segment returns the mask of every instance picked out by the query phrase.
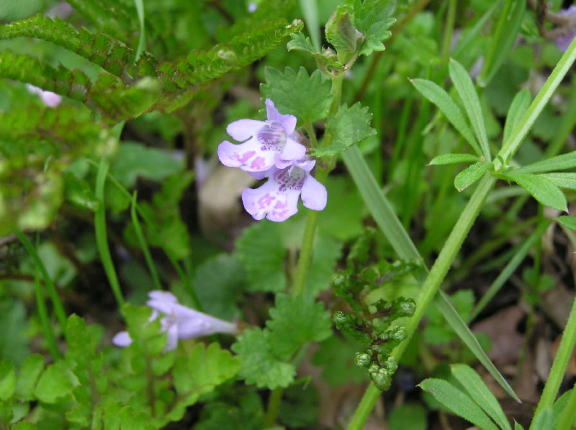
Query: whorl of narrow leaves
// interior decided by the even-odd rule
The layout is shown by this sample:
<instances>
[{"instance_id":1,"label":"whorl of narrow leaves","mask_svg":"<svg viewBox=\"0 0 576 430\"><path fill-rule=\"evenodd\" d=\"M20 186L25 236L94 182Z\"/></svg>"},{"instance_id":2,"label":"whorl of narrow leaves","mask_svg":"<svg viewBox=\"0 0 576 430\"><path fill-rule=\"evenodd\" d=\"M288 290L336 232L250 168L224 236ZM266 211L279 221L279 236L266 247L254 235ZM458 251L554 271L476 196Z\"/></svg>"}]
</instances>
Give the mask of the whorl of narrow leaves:
<instances>
[{"instance_id":1,"label":"whorl of narrow leaves","mask_svg":"<svg viewBox=\"0 0 576 430\"><path fill-rule=\"evenodd\" d=\"M155 61L149 54L144 53L136 64L132 64L135 56L135 51L127 46L122 42L114 39L104 33L93 33L83 28L79 29L65 21L57 18L52 19L42 15L37 15L31 18L0 26L0 39L10 39L18 37L31 37L51 42L67 49L89 60L115 75L136 77L150 75L154 75Z\"/></svg>"}]
</instances>

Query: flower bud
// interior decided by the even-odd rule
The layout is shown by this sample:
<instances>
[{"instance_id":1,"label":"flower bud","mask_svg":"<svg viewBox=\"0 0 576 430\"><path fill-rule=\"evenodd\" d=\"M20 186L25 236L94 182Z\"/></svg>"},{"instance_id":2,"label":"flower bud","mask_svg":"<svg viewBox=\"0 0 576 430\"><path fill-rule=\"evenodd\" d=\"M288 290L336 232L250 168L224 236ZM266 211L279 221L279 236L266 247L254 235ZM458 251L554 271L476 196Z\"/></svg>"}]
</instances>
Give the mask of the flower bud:
<instances>
[{"instance_id":1,"label":"flower bud","mask_svg":"<svg viewBox=\"0 0 576 430\"><path fill-rule=\"evenodd\" d=\"M370 364L372 360L371 359L371 355L365 352L364 353L358 352L357 351L354 357L354 364L360 367L368 367Z\"/></svg>"}]
</instances>

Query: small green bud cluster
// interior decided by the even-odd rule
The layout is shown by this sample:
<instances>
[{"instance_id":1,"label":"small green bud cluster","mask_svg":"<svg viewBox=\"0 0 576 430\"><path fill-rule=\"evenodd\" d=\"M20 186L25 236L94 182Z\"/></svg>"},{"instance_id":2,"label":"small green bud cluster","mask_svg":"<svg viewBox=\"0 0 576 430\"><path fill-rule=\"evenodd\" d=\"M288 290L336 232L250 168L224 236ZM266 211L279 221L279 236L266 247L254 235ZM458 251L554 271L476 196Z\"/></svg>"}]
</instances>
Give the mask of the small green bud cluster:
<instances>
[{"instance_id":1,"label":"small green bud cluster","mask_svg":"<svg viewBox=\"0 0 576 430\"><path fill-rule=\"evenodd\" d=\"M389 262L379 257L373 245L377 236L375 229L369 228L351 246L346 261L346 268L335 275L333 282L333 289L336 295L343 299L351 310L350 312L336 311L333 316L334 325L345 334L366 344L368 348L355 354L354 362L357 366L365 368L375 384L382 389L388 388L392 377L397 367L397 363L391 355L393 351L407 336L406 329L399 323L399 319L413 316L417 304L412 298L400 297L390 300L380 299L368 305L364 302L364 294L406 275L417 267L414 263L399 261Z\"/></svg>"},{"instance_id":2,"label":"small green bud cluster","mask_svg":"<svg viewBox=\"0 0 576 430\"><path fill-rule=\"evenodd\" d=\"M338 329L356 339L363 341L369 345L367 349L356 353L354 357L355 365L366 368L373 382L381 389L388 389L392 377L397 368L397 363L390 353L407 337L406 328L394 322L400 318L413 315L416 306L412 299L401 297L391 302L380 300L369 307L364 319L352 314L341 311L334 312L333 320Z\"/></svg>"}]
</instances>

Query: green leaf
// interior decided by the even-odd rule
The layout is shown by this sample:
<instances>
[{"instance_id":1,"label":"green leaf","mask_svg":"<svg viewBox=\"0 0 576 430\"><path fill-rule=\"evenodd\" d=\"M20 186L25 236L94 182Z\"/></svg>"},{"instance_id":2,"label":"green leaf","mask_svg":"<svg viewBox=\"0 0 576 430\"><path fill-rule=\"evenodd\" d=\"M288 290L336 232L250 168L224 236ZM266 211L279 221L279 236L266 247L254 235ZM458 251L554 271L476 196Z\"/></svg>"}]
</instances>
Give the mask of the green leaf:
<instances>
[{"instance_id":1,"label":"green leaf","mask_svg":"<svg viewBox=\"0 0 576 430\"><path fill-rule=\"evenodd\" d=\"M560 155L525 166L521 167L513 172L517 173L540 173L554 171L571 169L576 168L576 151L574 151L569 153Z\"/></svg>"},{"instance_id":2,"label":"green leaf","mask_svg":"<svg viewBox=\"0 0 576 430\"><path fill-rule=\"evenodd\" d=\"M237 374L240 368L240 361L229 352L223 349L216 343L212 343L207 346L202 343L197 343L184 355L177 356L172 374L175 388L180 396L193 396L196 400L199 395L212 391L215 387L232 378Z\"/></svg>"},{"instance_id":3,"label":"green leaf","mask_svg":"<svg viewBox=\"0 0 576 430\"><path fill-rule=\"evenodd\" d=\"M576 217L574 216L562 216L557 218L557 221L563 226L574 231L576 231Z\"/></svg>"},{"instance_id":4,"label":"green leaf","mask_svg":"<svg viewBox=\"0 0 576 430\"><path fill-rule=\"evenodd\" d=\"M343 151L367 138L376 134L376 131L370 125L372 115L369 111L368 107L362 107L359 102L350 107L343 105L334 116L328 119L326 126L326 130L333 138L333 142L327 147L322 147L318 148L314 151L315 155L320 156L335 155Z\"/></svg>"},{"instance_id":5,"label":"green leaf","mask_svg":"<svg viewBox=\"0 0 576 430\"><path fill-rule=\"evenodd\" d=\"M479 99L473 83L468 73L460 63L452 58L449 65L449 71L450 77L462 102L464 108L482 150L482 154L486 160L490 161L491 157L483 114Z\"/></svg>"},{"instance_id":6,"label":"green leaf","mask_svg":"<svg viewBox=\"0 0 576 430\"><path fill-rule=\"evenodd\" d=\"M89 325L79 316L73 314L68 317L65 334L68 348L66 358L76 360L80 364L84 364L88 360L94 356L96 349L100 342L102 337L102 330L99 326L93 325Z\"/></svg>"},{"instance_id":7,"label":"green leaf","mask_svg":"<svg viewBox=\"0 0 576 430\"><path fill-rule=\"evenodd\" d=\"M364 37L364 41L360 49L359 55L369 56L375 51L382 51L386 48L382 42L392 35L388 29L397 21L391 16L395 13L396 1L392 0L347 0L346 4L351 5L354 12L354 26L361 32Z\"/></svg>"},{"instance_id":8,"label":"green leaf","mask_svg":"<svg viewBox=\"0 0 576 430\"><path fill-rule=\"evenodd\" d=\"M521 119L527 111L531 101L531 95L529 89L521 89L515 96L511 104L507 114L503 136L503 142L508 140L515 126L519 123Z\"/></svg>"},{"instance_id":9,"label":"green leaf","mask_svg":"<svg viewBox=\"0 0 576 430\"><path fill-rule=\"evenodd\" d=\"M42 402L49 403L55 403L59 400L71 394L73 389L79 385L79 381L72 371L68 368L66 362L60 361L50 365L46 369L42 374L35 389L34 395Z\"/></svg>"},{"instance_id":10,"label":"green leaf","mask_svg":"<svg viewBox=\"0 0 576 430\"><path fill-rule=\"evenodd\" d=\"M118 41L102 33L92 33L85 29L77 29L69 23L59 18L50 18L43 15L36 15L34 17L4 25L0 27L0 39L10 39L18 37L29 37L48 41L63 47L93 62L113 74L120 76L125 73L131 76L141 76L152 75L157 62L146 52L137 63L133 62L135 51Z\"/></svg>"},{"instance_id":11,"label":"green leaf","mask_svg":"<svg viewBox=\"0 0 576 430\"><path fill-rule=\"evenodd\" d=\"M450 154L445 154L434 157L430 162L429 165L444 165L461 163L478 162L478 157L474 155L470 154L460 154L452 153Z\"/></svg>"},{"instance_id":12,"label":"green leaf","mask_svg":"<svg viewBox=\"0 0 576 430\"><path fill-rule=\"evenodd\" d=\"M455 414L463 418L484 430L498 430L498 428L477 404L466 394L448 382L440 379L430 378L420 382L419 387L428 392L443 406L451 411Z\"/></svg>"},{"instance_id":13,"label":"green leaf","mask_svg":"<svg viewBox=\"0 0 576 430\"><path fill-rule=\"evenodd\" d=\"M458 173L454 180L454 185L456 189L460 192L464 190L476 182L488 171L491 166L491 163L482 162L478 162L469 166L465 169Z\"/></svg>"},{"instance_id":14,"label":"green leaf","mask_svg":"<svg viewBox=\"0 0 576 430\"><path fill-rule=\"evenodd\" d=\"M301 123L311 123L323 119L327 116L332 99L330 82L317 70L310 75L302 66L297 72L291 68L285 68L284 72L273 68L266 68L265 73L266 83L261 85L261 91L264 97L272 100L280 113L294 115Z\"/></svg>"},{"instance_id":15,"label":"green leaf","mask_svg":"<svg viewBox=\"0 0 576 430\"><path fill-rule=\"evenodd\" d=\"M316 57L321 55L319 51L315 48L311 41L309 37L307 37L302 33L296 33L291 35L291 40L287 43L287 47L288 51L296 50L305 52L310 54Z\"/></svg>"},{"instance_id":16,"label":"green leaf","mask_svg":"<svg viewBox=\"0 0 576 430\"><path fill-rule=\"evenodd\" d=\"M288 362L300 348L310 341L322 341L331 335L331 320L330 315L321 303L312 301L302 295L292 296L280 293L276 297L275 307L270 310L270 319L266 324L270 332L270 347L275 356Z\"/></svg>"},{"instance_id":17,"label":"green leaf","mask_svg":"<svg viewBox=\"0 0 576 430\"><path fill-rule=\"evenodd\" d=\"M576 173L561 173L555 172L553 173L549 173L538 175L539 176L545 178L550 181L555 185L561 188L571 189L572 190L576 190Z\"/></svg>"},{"instance_id":18,"label":"green leaf","mask_svg":"<svg viewBox=\"0 0 576 430\"><path fill-rule=\"evenodd\" d=\"M389 417L388 426L388 430L427 430L427 420L426 416L427 414L425 408L419 404L415 403L407 403L402 405L393 407Z\"/></svg>"},{"instance_id":19,"label":"green leaf","mask_svg":"<svg viewBox=\"0 0 576 430\"><path fill-rule=\"evenodd\" d=\"M245 280L246 276L244 268L237 258L225 254L221 254L206 260L196 271L193 282L196 293L200 302L203 306L205 312L216 317L224 319L231 320L238 317L239 311L237 302L240 298L245 286Z\"/></svg>"},{"instance_id":20,"label":"green leaf","mask_svg":"<svg viewBox=\"0 0 576 430\"><path fill-rule=\"evenodd\" d=\"M511 427L500 405L495 397L479 375L469 366L465 364L454 364L450 366L452 374L472 399L498 424L501 429L506 430L510 430Z\"/></svg>"},{"instance_id":21,"label":"green leaf","mask_svg":"<svg viewBox=\"0 0 576 430\"><path fill-rule=\"evenodd\" d=\"M524 427L520 424L516 422L514 422L514 430L524 430Z\"/></svg>"},{"instance_id":22,"label":"green leaf","mask_svg":"<svg viewBox=\"0 0 576 430\"><path fill-rule=\"evenodd\" d=\"M16 374L14 364L7 360L0 360L0 400L6 401L12 397L15 391L16 387Z\"/></svg>"},{"instance_id":23,"label":"green leaf","mask_svg":"<svg viewBox=\"0 0 576 430\"><path fill-rule=\"evenodd\" d=\"M547 430L555 428L556 420L552 406L550 406L543 410L534 418L533 422L530 427L531 430Z\"/></svg>"},{"instance_id":24,"label":"green leaf","mask_svg":"<svg viewBox=\"0 0 576 430\"><path fill-rule=\"evenodd\" d=\"M551 181L539 175L525 174L510 173L505 175L505 178L509 179L515 182L531 194L537 201L546 206L562 211L567 211L567 202L565 197L561 190Z\"/></svg>"},{"instance_id":25,"label":"green leaf","mask_svg":"<svg viewBox=\"0 0 576 430\"><path fill-rule=\"evenodd\" d=\"M358 45L363 42L364 36L355 29L353 21L353 11L349 5L340 5L336 10L325 26L325 33L327 41L336 49L338 58L341 63L346 63L355 56Z\"/></svg>"},{"instance_id":26,"label":"green leaf","mask_svg":"<svg viewBox=\"0 0 576 430\"><path fill-rule=\"evenodd\" d=\"M286 251L282 246L278 246L281 241L279 230L274 223L261 221L253 224L245 230L240 238L236 241L236 256L243 263L246 270L248 283L247 288L252 291L281 291L285 289L286 283L286 278L284 272L284 262Z\"/></svg>"},{"instance_id":27,"label":"green leaf","mask_svg":"<svg viewBox=\"0 0 576 430\"><path fill-rule=\"evenodd\" d=\"M41 373L44 368L44 358L38 354L31 354L25 360L19 370L16 391L18 398L26 400L30 400L32 398L36 384Z\"/></svg>"},{"instance_id":28,"label":"green leaf","mask_svg":"<svg viewBox=\"0 0 576 430\"><path fill-rule=\"evenodd\" d=\"M432 103L438 107L452 125L464 138L475 152L481 157L482 153L468 124L460 109L447 92L434 82L422 79L414 79L410 81L420 93Z\"/></svg>"},{"instance_id":29,"label":"green leaf","mask_svg":"<svg viewBox=\"0 0 576 430\"><path fill-rule=\"evenodd\" d=\"M290 385L294 379L295 369L292 364L283 362L277 359L272 353L270 341L270 331L257 328L252 328L244 331L232 348L235 353L239 355L241 362L240 376L244 378L248 384L252 384L260 388L274 389Z\"/></svg>"},{"instance_id":30,"label":"green leaf","mask_svg":"<svg viewBox=\"0 0 576 430\"><path fill-rule=\"evenodd\" d=\"M167 177L176 173L183 168L183 163L165 151L154 148L149 148L141 144L134 142L123 142L114 156L111 161L110 173L125 187L130 188L134 186L138 177L141 177L159 182Z\"/></svg>"},{"instance_id":31,"label":"green leaf","mask_svg":"<svg viewBox=\"0 0 576 430\"><path fill-rule=\"evenodd\" d=\"M496 74L505 59L509 58L510 52L517 38L526 10L526 0L506 0L504 4L504 9L500 14L494 36L491 41L489 49L484 61L483 67L478 77L479 84L485 88Z\"/></svg>"}]
</instances>

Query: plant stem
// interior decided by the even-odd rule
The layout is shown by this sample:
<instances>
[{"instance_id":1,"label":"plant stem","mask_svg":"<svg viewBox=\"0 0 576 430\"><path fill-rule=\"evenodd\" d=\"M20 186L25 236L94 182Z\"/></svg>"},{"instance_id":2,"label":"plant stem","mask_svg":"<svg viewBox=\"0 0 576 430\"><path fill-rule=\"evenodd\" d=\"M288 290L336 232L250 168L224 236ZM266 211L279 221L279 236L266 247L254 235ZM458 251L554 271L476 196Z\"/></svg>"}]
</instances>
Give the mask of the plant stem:
<instances>
[{"instance_id":1,"label":"plant stem","mask_svg":"<svg viewBox=\"0 0 576 430\"><path fill-rule=\"evenodd\" d=\"M32 259L37 269L41 274L49 296L52 302L52 303L56 317L60 325L62 332L65 332L67 318L65 310L54 283L48 272L35 247L31 242L26 235L21 232L16 232L15 234L21 242Z\"/></svg>"},{"instance_id":2,"label":"plant stem","mask_svg":"<svg viewBox=\"0 0 576 430\"><path fill-rule=\"evenodd\" d=\"M558 393L559 388L562 381L569 361L572 355L576 341L576 299L574 299L567 323L563 332L561 342L559 347L541 397L537 406L532 423L531 430L538 415L549 406L552 405Z\"/></svg>"},{"instance_id":3,"label":"plant stem","mask_svg":"<svg viewBox=\"0 0 576 430\"><path fill-rule=\"evenodd\" d=\"M125 301L122 293L114 265L112 260L108 242L107 234L104 192L109 165L107 161L103 158L100 162L98 169L96 183L95 196L98 202L98 206L95 212L95 217L94 221L97 246L101 261L103 265L114 296L119 307L122 307Z\"/></svg>"},{"instance_id":4,"label":"plant stem","mask_svg":"<svg viewBox=\"0 0 576 430\"><path fill-rule=\"evenodd\" d=\"M35 294L38 314L51 357L55 361L61 358L60 352L57 346L56 339L53 328L50 322L46 305L45 298L39 278L38 273L38 268L36 268L34 279Z\"/></svg>"},{"instance_id":5,"label":"plant stem","mask_svg":"<svg viewBox=\"0 0 576 430\"><path fill-rule=\"evenodd\" d=\"M273 427L275 423L284 390L281 388L277 388L272 390L269 397L268 402L266 414L264 420L264 428Z\"/></svg>"},{"instance_id":6,"label":"plant stem","mask_svg":"<svg viewBox=\"0 0 576 430\"><path fill-rule=\"evenodd\" d=\"M518 124L514 129L508 140L504 142L502 147L495 162L495 168L501 168L498 164L502 161L506 162L517 150L525 137L543 109L548 102L576 59L576 38L574 38L566 50L539 92Z\"/></svg>"},{"instance_id":7,"label":"plant stem","mask_svg":"<svg viewBox=\"0 0 576 430\"><path fill-rule=\"evenodd\" d=\"M481 181L471 197L468 203L454 227L422 286L415 313L410 319L406 327L407 335L406 339L393 351L392 356L398 363L410 339L416 330L428 306L438 291L454 259L474 222L479 214L485 200L495 183L495 179L487 174ZM380 391L375 385L371 383L364 395L349 425L347 430L361 430L367 418L380 395Z\"/></svg>"},{"instance_id":8,"label":"plant stem","mask_svg":"<svg viewBox=\"0 0 576 430\"><path fill-rule=\"evenodd\" d=\"M151 255L150 250L145 237L140 223L138 218L137 201L137 194L135 191L132 196L132 200L130 214L134 229L136 235L141 249L144 255L145 260L152 278L154 285L157 290L162 290L162 285L159 277L158 272Z\"/></svg>"},{"instance_id":9,"label":"plant stem","mask_svg":"<svg viewBox=\"0 0 576 430\"><path fill-rule=\"evenodd\" d=\"M302 245L294 278L294 282L292 288L292 294L296 296L303 294L307 274L312 258L313 248L319 212L317 211L308 211L306 221Z\"/></svg>"},{"instance_id":10,"label":"plant stem","mask_svg":"<svg viewBox=\"0 0 576 430\"><path fill-rule=\"evenodd\" d=\"M452 38L454 29L455 19L457 4L456 0L449 0L448 10L447 11L446 26L445 26L442 44L442 58L445 63L449 59L452 43Z\"/></svg>"},{"instance_id":11,"label":"plant stem","mask_svg":"<svg viewBox=\"0 0 576 430\"><path fill-rule=\"evenodd\" d=\"M576 383L572 388L570 396L566 405L560 414L556 430L571 430L576 422Z\"/></svg>"}]
</instances>

